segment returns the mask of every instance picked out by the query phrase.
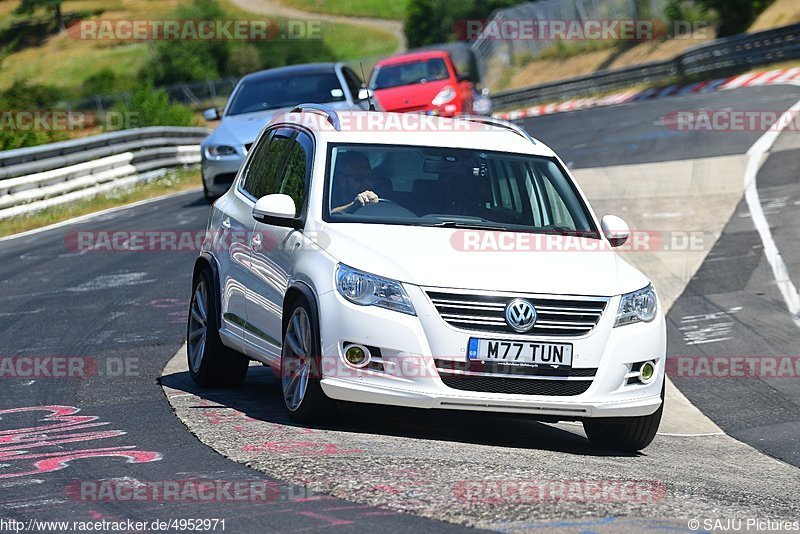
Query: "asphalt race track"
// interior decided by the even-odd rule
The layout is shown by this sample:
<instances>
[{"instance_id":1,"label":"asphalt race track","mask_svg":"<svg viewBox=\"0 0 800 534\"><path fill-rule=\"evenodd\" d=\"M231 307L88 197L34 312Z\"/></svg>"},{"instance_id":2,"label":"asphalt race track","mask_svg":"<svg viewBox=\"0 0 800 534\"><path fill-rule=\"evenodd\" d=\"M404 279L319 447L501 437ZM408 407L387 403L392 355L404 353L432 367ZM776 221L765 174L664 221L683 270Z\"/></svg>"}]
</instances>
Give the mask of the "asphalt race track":
<instances>
[{"instance_id":1,"label":"asphalt race track","mask_svg":"<svg viewBox=\"0 0 800 534\"><path fill-rule=\"evenodd\" d=\"M641 455L617 455L591 449L578 425L544 425L517 418L347 407L329 428L309 429L289 425L280 408L279 385L266 369L253 366L246 385L240 391L196 391L180 368L165 367L182 348L194 252L110 252L73 250L76 230L203 230L209 209L200 192L190 192L37 233L0 242L0 355L14 357L85 357L88 376L68 378L0 378L0 516L21 519L58 520L224 518L231 532L324 530L409 532L465 530L459 523L506 531L529 531L545 526L566 531L686 530L687 517L800 518L799 378L702 379L672 376L679 389L728 435L691 436L661 435ZM669 313L669 356L798 356L798 330L777 290L746 204L742 201ZM524 127L557 150L574 169L744 154L764 132L679 132L665 128L662 117L670 111L689 109L787 109L800 98L800 88L774 86L677 97L524 120ZM782 135L758 174L758 192L774 237L795 286L800 285L800 249L795 245L800 211L799 134ZM509 499L475 502L462 490L476 480L531 480L615 478L652 481L656 497L644 502L532 502ZM262 481L276 491L269 501L170 502L91 500L75 495L81 483L120 479L142 481L199 480ZM68 420L76 414L87 417L81 429L44 428L36 441L14 443L14 433ZM55 462L24 452L35 449Z\"/></svg>"}]
</instances>

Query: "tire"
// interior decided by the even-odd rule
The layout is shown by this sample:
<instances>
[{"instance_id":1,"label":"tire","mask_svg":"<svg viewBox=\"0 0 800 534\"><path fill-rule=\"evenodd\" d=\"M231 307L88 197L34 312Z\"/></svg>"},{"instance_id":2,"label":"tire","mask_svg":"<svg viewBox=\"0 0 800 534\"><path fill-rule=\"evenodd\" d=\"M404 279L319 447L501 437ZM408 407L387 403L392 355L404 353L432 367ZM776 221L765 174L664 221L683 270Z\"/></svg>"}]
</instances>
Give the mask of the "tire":
<instances>
[{"instance_id":1,"label":"tire","mask_svg":"<svg viewBox=\"0 0 800 534\"><path fill-rule=\"evenodd\" d=\"M662 402L657 411L650 415L645 416L625 418L585 420L583 422L584 429L592 445L604 449L631 452L642 450L650 444L656 435L663 414L665 386L662 386L661 398Z\"/></svg>"},{"instance_id":2,"label":"tire","mask_svg":"<svg viewBox=\"0 0 800 534\"><path fill-rule=\"evenodd\" d=\"M219 309L213 282L211 271L206 268L198 273L193 282L187 329L187 361L191 377L197 385L207 388L238 386L244 381L249 365L249 359L240 353L224 345L219 335Z\"/></svg>"},{"instance_id":3,"label":"tire","mask_svg":"<svg viewBox=\"0 0 800 534\"><path fill-rule=\"evenodd\" d=\"M304 297L300 297L292 303L285 323L282 346L280 372L282 395L289 417L294 421L300 423L318 423L326 420L331 416L334 405L333 400L326 396L321 387L321 359L319 327L315 311Z\"/></svg>"},{"instance_id":4,"label":"tire","mask_svg":"<svg viewBox=\"0 0 800 534\"><path fill-rule=\"evenodd\" d=\"M203 191L205 199L210 203L208 204L213 204L217 197L209 192L204 179L201 178L201 179L203 186Z\"/></svg>"}]
</instances>

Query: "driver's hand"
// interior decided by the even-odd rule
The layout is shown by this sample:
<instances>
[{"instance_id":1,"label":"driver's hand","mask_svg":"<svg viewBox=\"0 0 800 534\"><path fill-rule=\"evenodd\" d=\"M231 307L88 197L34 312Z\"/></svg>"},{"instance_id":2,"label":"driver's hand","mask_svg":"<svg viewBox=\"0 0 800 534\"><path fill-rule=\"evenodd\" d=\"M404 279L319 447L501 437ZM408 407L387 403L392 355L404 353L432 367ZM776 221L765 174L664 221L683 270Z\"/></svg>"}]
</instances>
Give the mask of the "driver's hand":
<instances>
[{"instance_id":1,"label":"driver's hand","mask_svg":"<svg viewBox=\"0 0 800 534\"><path fill-rule=\"evenodd\" d=\"M379 203L379 198L377 194L370 190L368 190L358 194L355 198L354 201L362 206L372 203Z\"/></svg>"}]
</instances>

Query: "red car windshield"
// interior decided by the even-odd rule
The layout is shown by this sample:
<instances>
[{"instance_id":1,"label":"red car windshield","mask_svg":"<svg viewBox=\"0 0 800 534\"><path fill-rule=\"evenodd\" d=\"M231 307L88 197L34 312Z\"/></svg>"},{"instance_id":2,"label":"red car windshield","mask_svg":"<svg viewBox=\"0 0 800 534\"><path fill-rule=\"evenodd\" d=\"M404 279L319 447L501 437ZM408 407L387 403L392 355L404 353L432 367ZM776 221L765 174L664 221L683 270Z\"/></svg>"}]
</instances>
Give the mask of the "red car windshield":
<instances>
[{"instance_id":1,"label":"red car windshield","mask_svg":"<svg viewBox=\"0 0 800 534\"><path fill-rule=\"evenodd\" d=\"M429 82L448 79L450 75L444 60L440 58L432 58L427 60L381 66L377 67L370 83L370 88L374 90Z\"/></svg>"}]
</instances>

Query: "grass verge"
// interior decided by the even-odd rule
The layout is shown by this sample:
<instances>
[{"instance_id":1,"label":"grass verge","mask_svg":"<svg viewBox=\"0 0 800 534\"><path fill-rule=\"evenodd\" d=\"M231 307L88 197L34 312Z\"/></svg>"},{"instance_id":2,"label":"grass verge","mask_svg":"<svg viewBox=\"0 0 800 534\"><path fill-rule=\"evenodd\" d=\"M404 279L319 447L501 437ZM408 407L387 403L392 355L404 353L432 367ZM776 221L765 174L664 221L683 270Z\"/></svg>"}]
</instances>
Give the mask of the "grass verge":
<instances>
[{"instance_id":1,"label":"grass verge","mask_svg":"<svg viewBox=\"0 0 800 534\"><path fill-rule=\"evenodd\" d=\"M278 0L280 4L310 12L348 16L358 16L400 20L404 18L405 13L408 2L407 0Z\"/></svg>"},{"instance_id":2,"label":"grass verge","mask_svg":"<svg viewBox=\"0 0 800 534\"><path fill-rule=\"evenodd\" d=\"M102 194L91 198L60 206L56 206L31 214L0 220L0 237L6 236L46 226L80 216L127 204L176 192L185 191L197 188L200 183L199 170L194 168L177 170L169 172L163 176L143 184Z\"/></svg>"},{"instance_id":3,"label":"grass verge","mask_svg":"<svg viewBox=\"0 0 800 534\"><path fill-rule=\"evenodd\" d=\"M21 46L10 51L0 63L0 90L8 88L15 80L26 80L32 83L55 85L77 95L81 92L84 80L106 68L121 76L137 73L147 63L151 50L147 43L74 38L65 32L41 37L35 45ZM359 25L324 22L320 24L321 41L333 54L337 60L352 60L367 57L389 55L397 49L398 41L391 33ZM103 6L102 13L96 16L101 19L134 20L146 19L151 20L168 18L177 4L176 0L113 0ZM258 19L264 17L239 9L227 0L220 0L228 18ZM64 14L99 6L94 1L63 1ZM306 41L276 42L276 47L294 46L299 47L307 46ZM0 21L0 31L19 19L9 15ZM11 2L0 2L4 9ZM279 17L272 17L277 21L285 20Z\"/></svg>"}]
</instances>

